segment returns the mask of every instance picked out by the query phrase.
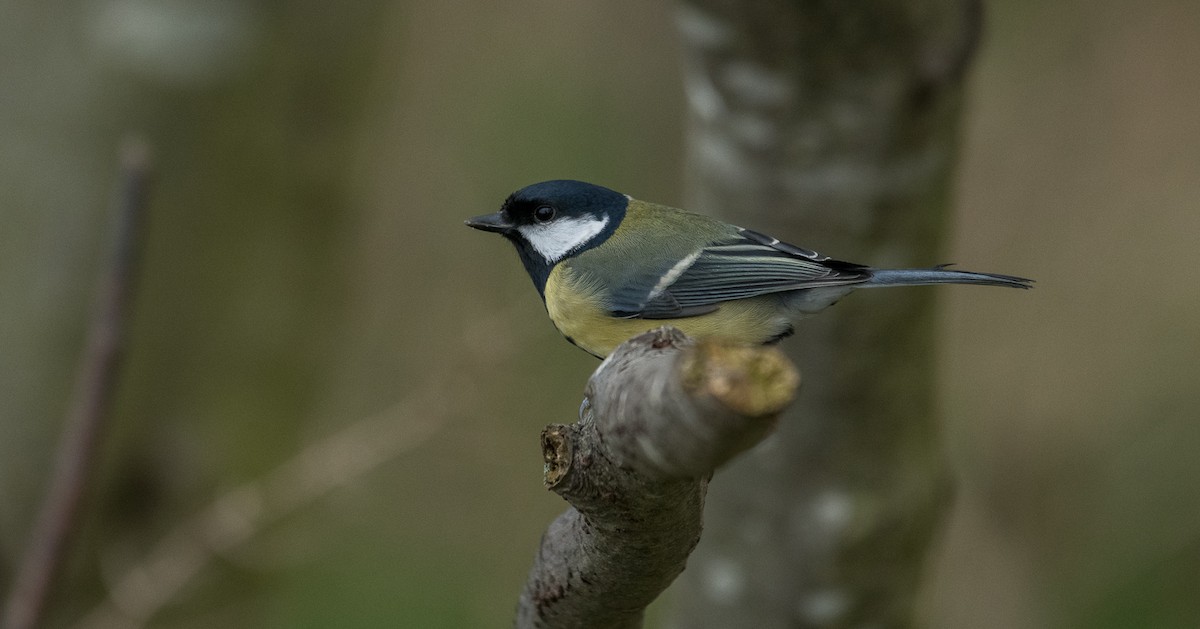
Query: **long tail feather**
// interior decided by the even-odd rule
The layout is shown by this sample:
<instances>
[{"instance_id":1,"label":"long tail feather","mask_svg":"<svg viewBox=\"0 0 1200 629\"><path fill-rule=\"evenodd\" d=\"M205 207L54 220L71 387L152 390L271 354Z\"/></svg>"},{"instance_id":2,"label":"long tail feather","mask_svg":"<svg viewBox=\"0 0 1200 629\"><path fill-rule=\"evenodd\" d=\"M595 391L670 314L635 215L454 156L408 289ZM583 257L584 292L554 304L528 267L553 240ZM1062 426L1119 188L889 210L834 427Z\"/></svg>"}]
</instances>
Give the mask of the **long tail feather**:
<instances>
[{"instance_id":1,"label":"long tail feather","mask_svg":"<svg viewBox=\"0 0 1200 629\"><path fill-rule=\"evenodd\" d=\"M1009 287L1027 289L1032 288L1033 280L1015 276L965 271L947 270L945 265L940 265L931 269L889 269L871 270L871 277L860 287L948 284L970 284Z\"/></svg>"}]
</instances>

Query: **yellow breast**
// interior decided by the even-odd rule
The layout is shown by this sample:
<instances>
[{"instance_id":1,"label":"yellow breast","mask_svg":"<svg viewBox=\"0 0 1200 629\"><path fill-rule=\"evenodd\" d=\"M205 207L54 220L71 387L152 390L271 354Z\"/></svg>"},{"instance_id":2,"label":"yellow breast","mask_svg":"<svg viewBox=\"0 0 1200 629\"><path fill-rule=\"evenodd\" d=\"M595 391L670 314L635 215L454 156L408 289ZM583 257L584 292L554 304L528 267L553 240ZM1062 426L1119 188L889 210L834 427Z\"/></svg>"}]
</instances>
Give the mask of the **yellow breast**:
<instances>
[{"instance_id":1,"label":"yellow breast","mask_svg":"<svg viewBox=\"0 0 1200 629\"><path fill-rule=\"evenodd\" d=\"M605 357L622 342L640 333L665 325L670 325L695 338L718 337L749 344L760 344L777 337L789 327L789 320L779 313L771 297L757 298L725 302L715 312L700 316L675 319L626 319L610 317L601 302L602 288L577 275L568 266L560 265L552 270L544 292L545 302L550 319L562 334L582 349L601 358Z\"/></svg>"}]
</instances>

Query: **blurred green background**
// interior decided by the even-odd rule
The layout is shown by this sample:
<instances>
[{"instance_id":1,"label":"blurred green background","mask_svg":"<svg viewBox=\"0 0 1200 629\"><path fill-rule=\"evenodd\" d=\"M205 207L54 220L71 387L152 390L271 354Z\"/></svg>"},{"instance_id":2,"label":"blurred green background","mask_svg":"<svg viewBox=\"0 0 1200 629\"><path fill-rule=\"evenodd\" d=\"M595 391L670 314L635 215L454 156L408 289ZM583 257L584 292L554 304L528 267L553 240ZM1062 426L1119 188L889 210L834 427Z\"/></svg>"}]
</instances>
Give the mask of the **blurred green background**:
<instances>
[{"instance_id":1,"label":"blurred green background","mask_svg":"<svg viewBox=\"0 0 1200 629\"><path fill-rule=\"evenodd\" d=\"M0 586L7 586L47 476L109 231L116 147L131 132L154 146L157 177L130 358L85 527L51 611L51 627L72 627L169 535L219 497L249 483L263 492L207 530L210 560L148 622L153 627L506 627L543 527L565 504L542 488L537 436L543 424L572 420L594 360L558 338L507 243L464 229L462 218L494 210L512 189L547 178L580 178L664 203L681 204L683 102L671 3L531 0L359 3L109 0L44 3L16 0L0 7L0 556ZM1031 294L942 288L942 407L960 498L929 570L923 613L931 627L1200 627L1200 436L1198 239L1200 235L1200 4L1175 0L1140 2L991 2L985 43L971 81L951 249L929 257L1038 279ZM340 486L284 509L275 470L303 449L369 417L387 427L339 453L316 476ZM821 250L800 233L779 236Z\"/></svg>"}]
</instances>

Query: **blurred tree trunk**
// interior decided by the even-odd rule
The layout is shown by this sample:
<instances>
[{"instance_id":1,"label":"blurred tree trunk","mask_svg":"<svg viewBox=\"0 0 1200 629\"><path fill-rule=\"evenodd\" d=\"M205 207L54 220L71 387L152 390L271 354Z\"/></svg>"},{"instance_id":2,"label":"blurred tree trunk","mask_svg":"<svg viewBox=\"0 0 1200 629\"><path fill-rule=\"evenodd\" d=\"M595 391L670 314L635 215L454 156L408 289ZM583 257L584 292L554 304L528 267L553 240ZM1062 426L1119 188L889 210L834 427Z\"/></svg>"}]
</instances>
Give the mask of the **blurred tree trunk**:
<instances>
[{"instance_id":1,"label":"blurred tree trunk","mask_svg":"<svg viewBox=\"0 0 1200 629\"><path fill-rule=\"evenodd\" d=\"M691 206L836 257L880 266L932 265L945 225L965 72L978 36L980 6L973 0L875 0L871 2L687 0L678 16L685 49L685 85L690 110L688 185ZM934 288L860 293L804 324L784 346L806 376L799 399L781 421L780 433L713 479L703 538L677 588L676 627L905 627L914 625L914 607L924 559L950 499L948 475L940 450L933 392Z\"/></svg>"}]
</instances>

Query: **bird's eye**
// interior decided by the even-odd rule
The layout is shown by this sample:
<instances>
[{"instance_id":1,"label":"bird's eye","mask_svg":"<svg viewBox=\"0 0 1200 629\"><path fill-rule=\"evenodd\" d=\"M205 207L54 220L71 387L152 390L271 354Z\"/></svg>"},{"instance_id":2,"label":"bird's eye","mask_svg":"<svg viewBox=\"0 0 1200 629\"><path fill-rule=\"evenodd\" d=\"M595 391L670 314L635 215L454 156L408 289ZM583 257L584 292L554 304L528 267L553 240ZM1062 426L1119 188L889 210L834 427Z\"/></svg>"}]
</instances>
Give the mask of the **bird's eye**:
<instances>
[{"instance_id":1,"label":"bird's eye","mask_svg":"<svg viewBox=\"0 0 1200 629\"><path fill-rule=\"evenodd\" d=\"M545 205L537 207L534 213L534 217L537 222L542 223L548 222L554 218L556 214L556 209L550 206Z\"/></svg>"}]
</instances>

